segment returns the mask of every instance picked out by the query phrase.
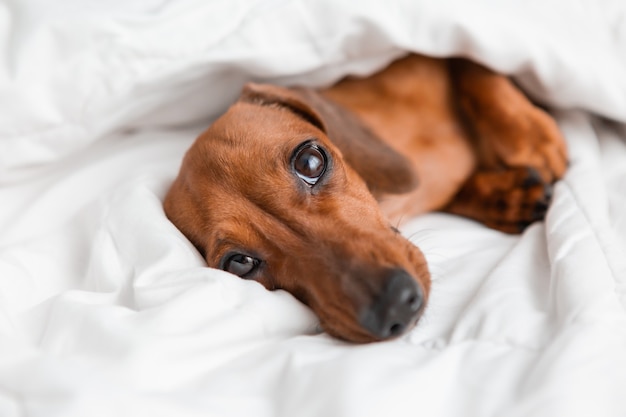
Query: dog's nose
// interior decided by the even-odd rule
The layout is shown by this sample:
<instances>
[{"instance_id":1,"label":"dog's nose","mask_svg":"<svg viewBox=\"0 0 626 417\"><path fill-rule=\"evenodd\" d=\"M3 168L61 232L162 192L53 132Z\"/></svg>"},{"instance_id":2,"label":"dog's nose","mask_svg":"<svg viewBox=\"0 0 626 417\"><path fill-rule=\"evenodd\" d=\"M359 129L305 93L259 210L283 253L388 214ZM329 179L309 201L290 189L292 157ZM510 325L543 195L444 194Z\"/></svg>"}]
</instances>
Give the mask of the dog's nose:
<instances>
[{"instance_id":1,"label":"dog's nose","mask_svg":"<svg viewBox=\"0 0 626 417\"><path fill-rule=\"evenodd\" d=\"M402 334L415 320L423 304L423 293L418 283L404 269L394 269L388 275L387 282L380 293L369 307L365 308L360 317L360 322L363 327L375 336L381 339L387 339Z\"/></svg>"}]
</instances>

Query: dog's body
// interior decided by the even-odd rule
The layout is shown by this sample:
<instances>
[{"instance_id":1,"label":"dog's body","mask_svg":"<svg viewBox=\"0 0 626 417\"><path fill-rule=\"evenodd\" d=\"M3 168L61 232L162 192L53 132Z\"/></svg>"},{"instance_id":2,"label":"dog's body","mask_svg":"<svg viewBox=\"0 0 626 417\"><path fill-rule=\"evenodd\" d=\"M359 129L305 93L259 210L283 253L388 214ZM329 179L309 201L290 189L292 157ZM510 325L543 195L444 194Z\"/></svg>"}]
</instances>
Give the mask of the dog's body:
<instances>
[{"instance_id":1,"label":"dog's body","mask_svg":"<svg viewBox=\"0 0 626 417\"><path fill-rule=\"evenodd\" d=\"M506 232L517 232L545 215L551 194L551 184L562 176L567 165L565 144L552 118L535 106L506 78L465 60L440 60L411 54L369 78L348 78L325 90L316 90L248 84L237 102L192 145L164 203L167 215L203 254L208 264L260 282L270 289L283 288L314 309L326 331L338 337L357 342L381 340L399 335L415 324L426 303L431 280L422 252L398 234L394 226L399 218L438 209L464 215Z\"/></svg>"}]
</instances>

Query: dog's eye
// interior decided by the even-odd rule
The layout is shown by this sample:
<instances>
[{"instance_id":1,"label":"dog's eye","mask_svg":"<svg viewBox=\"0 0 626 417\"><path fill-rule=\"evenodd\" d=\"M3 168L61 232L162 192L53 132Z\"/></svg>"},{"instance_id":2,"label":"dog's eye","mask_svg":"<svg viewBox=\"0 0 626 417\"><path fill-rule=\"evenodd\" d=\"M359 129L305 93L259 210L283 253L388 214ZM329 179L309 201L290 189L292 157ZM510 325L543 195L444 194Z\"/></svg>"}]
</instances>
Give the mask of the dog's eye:
<instances>
[{"instance_id":1,"label":"dog's eye","mask_svg":"<svg viewBox=\"0 0 626 417\"><path fill-rule=\"evenodd\" d=\"M253 273L260 264L260 260L247 255L239 254L235 254L228 257L223 264L222 269L243 278Z\"/></svg>"},{"instance_id":2,"label":"dog's eye","mask_svg":"<svg viewBox=\"0 0 626 417\"><path fill-rule=\"evenodd\" d=\"M293 166L297 175L309 185L314 185L321 177L325 173L327 159L323 150L314 144L306 144L297 150L293 160Z\"/></svg>"}]
</instances>

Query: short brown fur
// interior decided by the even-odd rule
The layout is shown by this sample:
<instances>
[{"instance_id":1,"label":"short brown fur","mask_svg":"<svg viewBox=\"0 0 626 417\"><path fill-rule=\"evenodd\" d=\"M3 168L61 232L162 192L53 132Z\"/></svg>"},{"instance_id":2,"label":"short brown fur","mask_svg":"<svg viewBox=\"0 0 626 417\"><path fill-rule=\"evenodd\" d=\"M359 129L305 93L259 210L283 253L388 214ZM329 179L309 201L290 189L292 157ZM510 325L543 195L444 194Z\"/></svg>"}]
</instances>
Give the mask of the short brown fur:
<instances>
[{"instance_id":1,"label":"short brown fur","mask_svg":"<svg viewBox=\"0 0 626 417\"><path fill-rule=\"evenodd\" d=\"M334 336L356 342L380 340L360 324L359 313L375 299L385 285L386 271L400 268L415 279L426 300L430 289L430 276L422 252L390 227L403 218L438 209L463 215L505 232L516 233L545 215L551 195L551 185L564 175L567 164L566 145L554 121L545 112L532 104L508 79L474 63L460 59L441 60L411 54L369 78L347 78L330 88L317 90L248 84L235 104L197 139L185 156L181 169L163 204L168 217L195 244L211 267L220 267L221 260L233 249L262 260L260 271L253 277L269 289L285 289L315 310L324 329ZM327 152L331 165L320 186L307 187L290 170L294 149L312 138Z\"/></svg>"}]
</instances>

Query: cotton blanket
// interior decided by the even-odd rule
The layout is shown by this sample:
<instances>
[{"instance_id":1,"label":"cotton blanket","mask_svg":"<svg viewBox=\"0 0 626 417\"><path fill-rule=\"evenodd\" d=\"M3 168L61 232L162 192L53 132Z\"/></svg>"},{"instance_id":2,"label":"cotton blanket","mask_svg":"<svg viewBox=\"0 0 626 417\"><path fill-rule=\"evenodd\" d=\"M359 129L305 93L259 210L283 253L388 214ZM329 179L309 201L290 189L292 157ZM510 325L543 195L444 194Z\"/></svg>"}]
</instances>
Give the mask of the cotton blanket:
<instances>
[{"instance_id":1,"label":"cotton blanket","mask_svg":"<svg viewBox=\"0 0 626 417\"><path fill-rule=\"evenodd\" d=\"M626 416L626 2L615 0L415 1L289 0L135 0L82 1L2 0L0 8L0 416L140 416L466 416ZM425 252L433 277L432 297L420 325L398 341L352 346L321 333L314 314L290 295L207 268L199 254L163 214L162 200L192 140L234 100L245 81L324 86L347 74L368 74L409 51L440 57L466 56L513 77L530 96L550 108L568 142L572 162L565 179L558 183L547 218L518 236L506 235L459 217L435 213L411 219L401 231Z\"/></svg>"}]
</instances>

